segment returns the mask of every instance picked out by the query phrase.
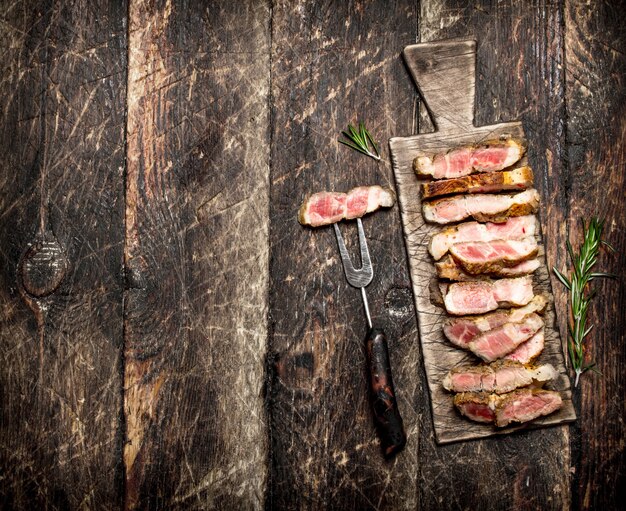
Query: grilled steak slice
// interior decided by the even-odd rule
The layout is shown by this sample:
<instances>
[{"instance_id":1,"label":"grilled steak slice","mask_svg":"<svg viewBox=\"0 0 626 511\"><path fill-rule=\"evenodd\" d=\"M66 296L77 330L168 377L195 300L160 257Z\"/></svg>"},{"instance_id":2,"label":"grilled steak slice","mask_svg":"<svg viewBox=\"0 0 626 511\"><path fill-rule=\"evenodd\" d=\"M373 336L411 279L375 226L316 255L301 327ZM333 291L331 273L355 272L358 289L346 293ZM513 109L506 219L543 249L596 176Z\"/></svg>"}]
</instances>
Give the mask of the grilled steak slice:
<instances>
[{"instance_id":1,"label":"grilled steak slice","mask_svg":"<svg viewBox=\"0 0 626 511\"><path fill-rule=\"evenodd\" d=\"M540 329L533 337L519 345L516 349L504 357L505 360L517 361L523 364L528 364L538 357L543 351L545 342L544 329Z\"/></svg>"},{"instance_id":2,"label":"grilled steak slice","mask_svg":"<svg viewBox=\"0 0 626 511\"><path fill-rule=\"evenodd\" d=\"M498 395L481 392L468 392L456 394L453 401L455 405L461 414L476 422L487 423L493 423L495 420L495 405Z\"/></svg>"},{"instance_id":3,"label":"grilled steak slice","mask_svg":"<svg viewBox=\"0 0 626 511\"><path fill-rule=\"evenodd\" d=\"M445 224L460 221L470 217L481 222L503 222L509 217L528 215L537 211L539 203L539 195L536 189L529 189L513 195L491 195L487 194L461 195L448 198L438 199L423 204L423 215L425 220L432 223Z\"/></svg>"},{"instance_id":4,"label":"grilled steak slice","mask_svg":"<svg viewBox=\"0 0 626 511\"><path fill-rule=\"evenodd\" d=\"M514 139L500 140L488 140L479 145L471 145L459 147L443 153L427 156L416 157L413 163L414 170L418 176L431 176L436 179L461 177L477 172L491 172L504 169L516 163L523 155L526 149L522 142Z\"/></svg>"},{"instance_id":5,"label":"grilled steak slice","mask_svg":"<svg viewBox=\"0 0 626 511\"><path fill-rule=\"evenodd\" d=\"M517 390L503 395L491 394L484 392L468 392L457 394L454 398L454 403L461 414L475 421L484 423L495 422L497 427L503 427L513 422L527 422L542 416L548 415L559 409L562 405L562 398L558 392L540 389L531 389L527 388Z\"/></svg>"},{"instance_id":6,"label":"grilled steak slice","mask_svg":"<svg viewBox=\"0 0 626 511\"><path fill-rule=\"evenodd\" d=\"M423 199L427 199L440 196L463 193L489 193L514 190L523 190L532 187L534 178L532 169L527 166L508 171L475 174L458 178L430 182L421 184L421 193Z\"/></svg>"},{"instance_id":7,"label":"grilled steak slice","mask_svg":"<svg viewBox=\"0 0 626 511\"><path fill-rule=\"evenodd\" d=\"M505 310L500 310L479 316L472 316L452 318L445 323L443 329L444 334L452 343L461 348L468 349L468 343L472 341L476 336L510 322L518 322L531 313L543 311L547 304L547 299L542 295L537 295L526 305L522 307Z\"/></svg>"},{"instance_id":8,"label":"grilled steak slice","mask_svg":"<svg viewBox=\"0 0 626 511\"><path fill-rule=\"evenodd\" d=\"M318 192L305 199L299 211L298 219L301 224L316 227L331 224L344 219L353 219L374 211L381 207L391 207L395 202L395 195L391 190L378 186L363 186L352 189L348 193L330 192Z\"/></svg>"},{"instance_id":9,"label":"grilled steak slice","mask_svg":"<svg viewBox=\"0 0 626 511\"><path fill-rule=\"evenodd\" d=\"M510 279L503 279L490 281L456 282L449 285L444 296L444 304L448 313L454 315L480 314L491 311L503 306L520 306L525 305L533 299L532 280L529 276Z\"/></svg>"},{"instance_id":10,"label":"grilled steak slice","mask_svg":"<svg viewBox=\"0 0 626 511\"><path fill-rule=\"evenodd\" d=\"M471 341L467 345L470 351L485 361L490 362L501 358L515 350L520 344L528 340L538 332L544 325L542 318L535 313L531 313L525 317L522 321L513 323L506 323L496 328L483 333L477 336Z\"/></svg>"},{"instance_id":11,"label":"grilled steak slice","mask_svg":"<svg viewBox=\"0 0 626 511\"><path fill-rule=\"evenodd\" d=\"M493 223L489 222L484 224L472 221L463 223L453 227L446 228L439 233L434 235L431 239L428 250L435 260L441 259L448 251L452 244L471 241L481 241L486 242L496 240L520 239L534 235L537 228L536 216L529 215L527 216L512 217L501 223Z\"/></svg>"},{"instance_id":12,"label":"grilled steak slice","mask_svg":"<svg viewBox=\"0 0 626 511\"><path fill-rule=\"evenodd\" d=\"M523 389L514 391L501 397L498 401L495 407L495 416L496 426L501 427L507 426L512 422L527 422L541 416L548 415L562 407L562 399L559 393L554 391L535 389Z\"/></svg>"},{"instance_id":13,"label":"grilled steak slice","mask_svg":"<svg viewBox=\"0 0 626 511\"><path fill-rule=\"evenodd\" d=\"M457 367L448 372L443 381L443 385L446 390L454 392L491 392L501 394L533 384L542 384L559 376L555 368L548 364L537 367L526 366L520 363L511 361L498 361L487 365L476 365Z\"/></svg>"},{"instance_id":14,"label":"grilled steak slice","mask_svg":"<svg viewBox=\"0 0 626 511\"><path fill-rule=\"evenodd\" d=\"M487 242L479 241L472 241L455 244L450 247L450 253L457 263L468 273L474 275L495 272L504 268L514 266L536 256L538 251L537 243L535 237L529 237L522 240L496 240Z\"/></svg>"},{"instance_id":15,"label":"grilled steak slice","mask_svg":"<svg viewBox=\"0 0 626 511\"><path fill-rule=\"evenodd\" d=\"M536 259L527 260L508 268L492 268L489 272L482 275L473 275L466 272L451 256L447 256L434 264L439 278L455 281L468 281L483 280L489 276L494 277L517 277L532 274L540 265L540 261Z\"/></svg>"}]
</instances>

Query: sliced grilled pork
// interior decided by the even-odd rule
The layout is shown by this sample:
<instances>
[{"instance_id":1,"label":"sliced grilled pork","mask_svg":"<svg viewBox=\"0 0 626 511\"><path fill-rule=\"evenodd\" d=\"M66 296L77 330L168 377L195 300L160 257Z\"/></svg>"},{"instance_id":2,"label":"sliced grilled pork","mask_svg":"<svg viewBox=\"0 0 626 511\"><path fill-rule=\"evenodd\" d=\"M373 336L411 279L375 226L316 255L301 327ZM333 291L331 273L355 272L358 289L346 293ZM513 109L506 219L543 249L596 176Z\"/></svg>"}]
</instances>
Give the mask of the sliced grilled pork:
<instances>
[{"instance_id":1,"label":"sliced grilled pork","mask_svg":"<svg viewBox=\"0 0 626 511\"><path fill-rule=\"evenodd\" d=\"M490 392L501 394L533 384L541 384L554 379L558 376L556 369L548 364L536 367L530 367L514 361L498 361L487 365L474 365L457 367L448 372L443 381L443 385L446 390L454 392Z\"/></svg>"},{"instance_id":2,"label":"sliced grilled pork","mask_svg":"<svg viewBox=\"0 0 626 511\"><path fill-rule=\"evenodd\" d=\"M298 219L301 224L316 227L331 224L344 219L351 219L359 217L383 207L391 207L395 202L395 195L391 190L378 186L361 186L353 189L346 193L332 192L318 192L305 199L299 211Z\"/></svg>"},{"instance_id":3,"label":"sliced grilled pork","mask_svg":"<svg viewBox=\"0 0 626 511\"><path fill-rule=\"evenodd\" d=\"M508 425L512 422L527 422L541 416L548 415L562 407L562 399L559 393L554 391L534 389L523 389L514 391L501 397L498 401L495 408L495 418L496 426L503 427Z\"/></svg>"},{"instance_id":4,"label":"sliced grilled pork","mask_svg":"<svg viewBox=\"0 0 626 511\"><path fill-rule=\"evenodd\" d=\"M507 394L501 395L482 392L468 392L457 394L454 398L454 403L461 414L475 421L483 423L495 422L496 426L503 427L513 422L527 422L542 416L548 415L559 409L562 405L562 398L558 392L540 389L527 389L516 390Z\"/></svg>"},{"instance_id":5,"label":"sliced grilled pork","mask_svg":"<svg viewBox=\"0 0 626 511\"><path fill-rule=\"evenodd\" d=\"M509 217L528 215L537 211L539 203L539 195L536 189L529 189L513 195L492 195L488 194L462 195L425 202L422 209L425 220L432 223L445 224L460 221L470 217L482 222L503 222Z\"/></svg>"},{"instance_id":6,"label":"sliced grilled pork","mask_svg":"<svg viewBox=\"0 0 626 511\"><path fill-rule=\"evenodd\" d=\"M453 401L455 405L461 414L476 422L487 423L493 423L496 417L495 412L495 407L498 395L481 392L469 392L456 394Z\"/></svg>"},{"instance_id":7,"label":"sliced grilled pork","mask_svg":"<svg viewBox=\"0 0 626 511\"><path fill-rule=\"evenodd\" d=\"M545 344L544 329L542 327L533 337L519 345L516 349L504 357L504 360L516 361L524 364L528 364L537 358L542 353Z\"/></svg>"},{"instance_id":8,"label":"sliced grilled pork","mask_svg":"<svg viewBox=\"0 0 626 511\"><path fill-rule=\"evenodd\" d=\"M482 241L486 242L496 240L520 239L534 235L537 229L537 224L536 217L532 215L512 217L501 223L493 223L489 222L484 224L473 221L463 223L456 226L446 228L441 232L433 236L429 244L428 250L435 260L441 259L448 251L453 244L471 241Z\"/></svg>"},{"instance_id":9,"label":"sliced grilled pork","mask_svg":"<svg viewBox=\"0 0 626 511\"><path fill-rule=\"evenodd\" d=\"M528 237L521 240L496 240L487 242L479 241L472 241L454 244L450 248L450 253L457 263L468 273L474 275L495 272L504 268L514 266L536 256L538 251L537 240L533 237Z\"/></svg>"},{"instance_id":10,"label":"sliced grilled pork","mask_svg":"<svg viewBox=\"0 0 626 511\"><path fill-rule=\"evenodd\" d=\"M487 273L480 275L474 275L467 272L449 255L434 264L439 278L455 281L468 281L483 280L489 277L517 277L532 274L540 265L539 259L531 259L507 268L493 268Z\"/></svg>"},{"instance_id":11,"label":"sliced grilled pork","mask_svg":"<svg viewBox=\"0 0 626 511\"><path fill-rule=\"evenodd\" d=\"M531 313L524 318L520 322L506 323L496 328L480 334L467 344L470 351L485 361L490 362L501 358L515 350L519 345L528 340L538 332L544 325L542 318L535 313Z\"/></svg>"},{"instance_id":12,"label":"sliced grilled pork","mask_svg":"<svg viewBox=\"0 0 626 511\"><path fill-rule=\"evenodd\" d=\"M427 199L440 196L463 193L489 193L516 190L523 190L532 187L534 178L533 173L530 167L525 166L509 171L496 172L475 174L458 178L428 182L421 184L421 193L423 199Z\"/></svg>"},{"instance_id":13,"label":"sliced grilled pork","mask_svg":"<svg viewBox=\"0 0 626 511\"><path fill-rule=\"evenodd\" d=\"M490 281L460 282L453 283L448 286L444 298L444 304L448 313L454 315L482 314L505 306L523 306L530 302L533 297L532 280L529 276L510 279L502 279Z\"/></svg>"},{"instance_id":14,"label":"sliced grilled pork","mask_svg":"<svg viewBox=\"0 0 626 511\"><path fill-rule=\"evenodd\" d=\"M476 172L491 172L504 169L516 163L523 155L526 149L522 142L514 139L501 140L496 139L487 141L481 144L458 147L447 152L428 156L418 156L413 163L414 170L418 176L431 176L436 179L461 177Z\"/></svg>"},{"instance_id":15,"label":"sliced grilled pork","mask_svg":"<svg viewBox=\"0 0 626 511\"><path fill-rule=\"evenodd\" d=\"M518 308L513 308L506 310L500 310L479 316L472 316L453 318L450 319L444 324L443 331L446 337L454 344L459 347L466 349L468 344L478 335L482 333L498 327L508 322L519 322L526 316L531 313L543 311L547 304L547 299L542 295L537 295L525 306Z\"/></svg>"}]
</instances>

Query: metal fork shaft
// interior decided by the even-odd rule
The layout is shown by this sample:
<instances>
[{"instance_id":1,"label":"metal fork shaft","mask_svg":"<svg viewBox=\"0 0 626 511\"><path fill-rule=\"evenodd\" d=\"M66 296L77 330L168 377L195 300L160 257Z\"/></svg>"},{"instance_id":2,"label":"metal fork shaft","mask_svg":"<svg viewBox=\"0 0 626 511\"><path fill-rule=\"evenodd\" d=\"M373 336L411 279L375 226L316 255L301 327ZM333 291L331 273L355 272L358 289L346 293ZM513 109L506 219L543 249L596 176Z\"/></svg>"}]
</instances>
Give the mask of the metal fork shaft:
<instances>
[{"instance_id":1,"label":"metal fork shaft","mask_svg":"<svg viewBox=\"0 0 626 511\"><path fill-rule=\"evenodd\" d=\"M367 320L368 326L371 330L372 326L372 322L366 293L364 287L361 288L361 293L365 311L366 318Z\"/></svg>"}]
</instances>

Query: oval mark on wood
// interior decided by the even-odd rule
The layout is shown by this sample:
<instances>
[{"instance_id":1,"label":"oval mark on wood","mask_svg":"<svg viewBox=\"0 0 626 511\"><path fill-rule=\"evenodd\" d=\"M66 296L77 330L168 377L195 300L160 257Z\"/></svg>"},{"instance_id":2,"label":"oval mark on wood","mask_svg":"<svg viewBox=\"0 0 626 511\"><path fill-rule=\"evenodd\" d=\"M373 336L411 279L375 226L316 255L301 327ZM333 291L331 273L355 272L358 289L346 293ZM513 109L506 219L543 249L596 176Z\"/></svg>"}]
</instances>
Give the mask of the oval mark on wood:
<instances>
[{"instance_id":1,"label":"oval mark on wood","mask_svg":"<svg viewBox=\"0 0 626 511\"><path fill-rule=\"evenodd\" d=\"M51 232L37 233L34 241L28 246L19 263L18 270L18 275L26 292L33 297L40 298L51 294L57 289L65 277L68 267L68 261L61 245Z\"/></svg>"}]
</instances>

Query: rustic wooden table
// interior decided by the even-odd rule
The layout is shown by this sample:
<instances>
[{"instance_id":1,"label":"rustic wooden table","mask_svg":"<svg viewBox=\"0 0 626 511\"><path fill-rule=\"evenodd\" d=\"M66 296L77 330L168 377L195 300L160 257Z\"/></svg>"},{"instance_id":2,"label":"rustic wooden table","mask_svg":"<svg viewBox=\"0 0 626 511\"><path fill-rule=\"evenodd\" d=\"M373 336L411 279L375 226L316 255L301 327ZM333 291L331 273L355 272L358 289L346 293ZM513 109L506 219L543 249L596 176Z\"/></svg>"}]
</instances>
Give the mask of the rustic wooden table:
<instances>
[{"instance_id":1,"label":"rustic wooden table","mask_svg":"<svg viewBox=\"0 0 626 511\"><path fill-rule=\"evenodd\" d=\"M626 28L621 2L554 1L271 1L79 0L60 2L5 0L1 8L0 135L0 507L4 509L542 509L614 509L624 497L625 323ZM332 231L303 229L296 221L296 210L306 192L322 189L346 190L362 183L394 184L386 139L429 130L428 116L399 54L405 45L454 37L477 39L477 125L520 119L530 140L530 157L543 203L541 215L549 263L564 266L567 233L578 239L580 218L595 214L606 218L606 234L620 254L600 258L601 269L621 274L621 282L598 281L589 354L603 375L587 374L573 396L579 419L574 424L443 446L436 446L398 207L365 219L376 275L369 289L371 308L389 335L399 403L408 433L407 449L392 462L382 460L367 402L363 337L366 331L359 294L345 282ZM339 130L362 118L382 143L384 162L378 164L337 144ZM566 295L553 278L560 332L565 335Z\"/></svg>"}]
</instances>

